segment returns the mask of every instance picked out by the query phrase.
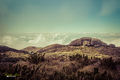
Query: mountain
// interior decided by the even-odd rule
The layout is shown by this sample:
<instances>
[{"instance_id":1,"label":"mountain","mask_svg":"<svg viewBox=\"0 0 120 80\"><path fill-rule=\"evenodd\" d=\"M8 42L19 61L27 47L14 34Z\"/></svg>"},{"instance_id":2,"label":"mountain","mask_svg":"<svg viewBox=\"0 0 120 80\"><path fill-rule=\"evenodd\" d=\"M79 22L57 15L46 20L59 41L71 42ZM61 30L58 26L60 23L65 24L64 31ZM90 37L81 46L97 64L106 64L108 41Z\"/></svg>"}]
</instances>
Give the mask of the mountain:
<instances>
[{"instance_id":1,"label":"mountain","mask_svg":"<svg viewBox=\"0 0 120 80\"><path fill-rule=\"evenodd\" d=\"M5 62L9 63L7 62L11 63L15 63L22 60L26 60L24 59L28 56L28 52L27 51L19 50L12 48L11 48L7 46L0 45L0 62Z\"/></svg>"},{"instance_id":2,"label":"mountain","mask_svg":"<svg viewBox=\"0 0 120 80\"><path fill-rule=\"evenodd\" d=\"M11 48L7 46L0 45L0 53L4 53L10 51L18 53L29 53L27 51L19 50L12 48Z\"/></svg>"},{"instance_id":3,"label":"mountain","mask_svg":"<svg viewBox=\"0 0 120 80\"><path fill-rule=\"evenodd\" d=\"M50 52L58 52L58 49L60 49L64 47L65 47L65 45L55 44L51 44L53 45L49 45L43 48L42 48L36 52L41 53L42 53L45 52L43 53Z\"/></svg>"},{"instance_id":4,"label":"mountain","mask_svg":"<svg viewBox=\"0 0 120 80\"><path fill-rule=\"evenodd\" d=\"M96 50L102 54L105 54L113 56L119 56L120 58L120 48L118 47L98 47L100 48L95 48Z\"/></svg>"},{"instance_id":5,"label":"mountain","mask_svg":"<svg viewBox=\"0 0 120 80\"><path fill-rule=\"evenodd\" d=\"M30 46L27 47L21 50L24 51L31 52L35 52L41 49L40 47Z\"/></svg>"},{"instance_id":6,"label":"mountain","mask_svg":"<svg viewBox=\"0 0 120 80\"><path fill-rule=\"evenodd\" d=\"M69 44L66 45L56 44L49 45L45 47L41 48L32 46L27 47L21 50L17 50L6 46L0 46L0 52L1 50L0 57L0 74L2 74L4 76L11 74L11 75L18 74L19 74L18 79L19 80L24 79L29 80L39 79L40 80L44 79L51 80L120 80L119 75L120 77L120 47L117 47L113 44L107 44L100 40L95 38L85 37L71 41ZM18 54L19 51L25 51L29 53L32 51L38 54L26 54L22 53ZM44 53L46 54L41 54ZM38 74L40 75L35 75Z\"/></svg>"},{"instance_id":7,"label":"mountain","mask_svg":"<svg viewBox=\"0 0 120 80\"><path fill-rule=\"evenodd\" d=\"M82 37L84 38L77 39L73 41L68 45L73 46L92 46L96 47L107 46L107 44L100 40L95 38L87 37Z\"/></svg>"},{"instance_id":8,"label":"mountain","mask_svg":"<svg viewBox=\"0 0 120 80\"><path fill-rule=\"evenodd\" d=\"M120 48L119 47L115 47L115 45L113 44L109 44L109 45L106 43L105 43L99 39L95 38L87 37L85 37L71 41L68 45L54 44L47 46L42 48L37 51L39 53L48 53L63 52L75 52L79 51L81 53L85 53L94 55L92 53L94 52L94 54L96 53L108 55L116 55L120 56Z\"/></svg>"},{"instance_id":9,"label":"mountain","mask_svg":"<svg viewBox=\"0 0 120 80\"><path fill-rule=\"evenodd\" d=\"M0 53L3 53L8 55L9 56L13 56L13 54L15 58L16 55L19 57L23 55L23 56L24 58L24 54L27 53L33 52L36 53L34 52L41 53L56 53L57 55L66 53L72 54L75 53L85 54L92 57L96 56L97 57L102 57L107 55L112 56L120 56L120 49L119 47L115 47L115 46L116 45L112 44L107 45L107 43L105 43L102 41L98 39L94 38L86 37L85 37L71 41L68 45L55 44L49 45L45 47L41 48L40 47L30 46L25 48L21 50L14 49L6 46L2 46L1 44L0 49ZM22 55L18 55L18 53L21 53Z\"/></svg>"}]
</instances>

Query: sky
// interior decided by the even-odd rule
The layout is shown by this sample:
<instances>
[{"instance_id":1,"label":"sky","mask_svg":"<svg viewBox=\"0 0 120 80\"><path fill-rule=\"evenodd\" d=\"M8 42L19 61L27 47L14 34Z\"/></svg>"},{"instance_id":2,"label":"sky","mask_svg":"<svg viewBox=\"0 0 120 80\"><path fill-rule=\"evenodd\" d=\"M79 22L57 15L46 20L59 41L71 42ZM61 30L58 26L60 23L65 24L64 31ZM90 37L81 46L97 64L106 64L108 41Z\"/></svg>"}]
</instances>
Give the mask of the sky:
<instances>
[{"instance_id":1,"label":"sky","mask_svg":"<svg viewBox=\"0 0 120 80\"><path fill-rule=\"evenodd\" d=\"M95 33L120 33L120 0L0 0L0 34L11 33L17 34L18 33L41 33L58 32L63 33L70 32L77 33L78 32L82 33L86 32Z\"/></svg>"}]
</instances>

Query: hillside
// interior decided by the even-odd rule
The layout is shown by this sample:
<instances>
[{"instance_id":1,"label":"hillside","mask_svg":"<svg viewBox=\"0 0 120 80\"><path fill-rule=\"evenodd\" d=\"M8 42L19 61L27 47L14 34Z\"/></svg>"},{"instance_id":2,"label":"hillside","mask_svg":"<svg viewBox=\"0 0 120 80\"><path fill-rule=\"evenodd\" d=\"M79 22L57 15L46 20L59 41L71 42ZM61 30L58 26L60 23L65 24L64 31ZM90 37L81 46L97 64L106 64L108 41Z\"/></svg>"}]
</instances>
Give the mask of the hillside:
<instances>
[{"instance_id":1,"label":"hillside","mask_svg":"<svg viewBox=\"0 0 120 80\"><path fill-rule=\"evenodd\" d=\"M0 75L4 76L4 78L6 78L4 74L9 75L15 75L16 77L16 79L14 80L37 80L35 79L44 80L119 80L120 78L120 49L119 47L115 47L115 45L111 44L104 43L104 42L98 39L94 38L86 37L82 37L84 38L77 39L73 41L71 41L68 45L54 44L46 46L47 47L40 48L32 46L30 46L21 50L17 50L12 48L6 47L5 46L1 48L0 49L1 53L0 54L0 67ZM23 51L24 52L19 53L19 51ZM25 52L30 53L28 54L24 53L25 50ZM29 54L31 53L31 51L35 54ZM4 79L2 78L0 77L0 79Z\"/></svg>"},{"instance_id":2,"label":"hillside","mask_svg":"<svg viewBox=\"0 0 120 80\"><path fill-rule=\"evenodd\" d=\"M86 37L82 37L84 38L77 39L73 41L69 42L71 43L67 45L53 44L46 47L44 47L38 50L37 52L40 53L56 53L60 52L58 53L63 52L68 52L66 53L71 52L69 53L74 52L87 53L87 55L90 55L90 53L93 57L94 55L92 54L98 53L100 53L97 55L102 55L100 54L107 55L111 55L120 56L120 49L119 47L115 47L115 45L113 44L109 44L105 43L102 41L98 39L94 38Z\"/></svg>"},{"instance_id":3,"label":"hillside","mask_svg":"<svg viewBox=\"0 0 120 80\"><path fill-rule=\"evenodd\" d=\"M24 51L31 52L35 52L41 49L40 47L30 46L27 47L21 50Z\"/></svg>"},{"instance_id":4,"label":"hillside","mask_svg":"<svg viewBox=\"0 0 120 80\"><path fill-rule=\"evenodd\" d=\"M0 53L2 53L10 51L18 53L29 53L27 51L19 50L12 48L11 48L7 46L0 45Z\"/></svg>"},{"instance_id":5,"label":"hillside","mask_svg":"<svg viewBox=\"0 0 120 80\"><path fill-rule=\"evenodd\" d=\"M68 45L73 46L92 46L96 47L107 46L107 44L100 40L95 38L87 37L82 37L84 38L77 39L73 41Z\"/></svg>"},{"instance_id":6,"label":"hillside","mask_svg":"<svg viewBox=\"0 0 120 80\"><path fill-rule=\"evenodd\" d=\"M24 59L28 56L28 52L27 51L19 50L12 48L11 48L7 46L0 45L0 62L15 62L16 64L16 62Z\"/></svg>"}]
</instances>

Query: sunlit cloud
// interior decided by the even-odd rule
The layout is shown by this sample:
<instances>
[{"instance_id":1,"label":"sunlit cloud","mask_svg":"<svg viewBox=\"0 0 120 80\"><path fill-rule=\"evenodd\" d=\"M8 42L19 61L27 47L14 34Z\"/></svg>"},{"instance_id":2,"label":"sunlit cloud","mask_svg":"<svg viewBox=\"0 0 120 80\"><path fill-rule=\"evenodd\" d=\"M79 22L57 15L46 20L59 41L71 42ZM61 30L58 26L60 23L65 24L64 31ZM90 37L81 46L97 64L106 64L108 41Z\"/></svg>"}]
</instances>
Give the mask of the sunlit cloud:
<instances>
[{"instance_id":1,"label":"sunlit cloud","mask_svg":"<svg viewBox=\"0 0 120 80\"><path fill-rule=\"evenodd\" d=\"M11 43L12 45L12 37L8 36L4 36L2 40L2 43L10 45Z\"/></svg>"},{"instance_id":2,"label":"sunlit cloud","mask_svg":"<svg viewBox=\"0 0 120 80\"><path fill-rule=\"evenodd\" d=\"M41 34L39 35L34 39L28 41L28 43L34 44L38 44L40 41L43 42L45 41L45 39L43 35Z\"/></svg>"},{"instance_id":3,"label":"sunlit cloud","mask_svg":"<svg viewBox=\"0 0 120 80\"><path fill-rule=\"evenodd\" d=\"M18 38L13 36L9 36L5 35L7 36L3 36L0 43L2 44L9 45L13 45L15 41L16 42L18 39Z\"/></svg>"}]
</instances>

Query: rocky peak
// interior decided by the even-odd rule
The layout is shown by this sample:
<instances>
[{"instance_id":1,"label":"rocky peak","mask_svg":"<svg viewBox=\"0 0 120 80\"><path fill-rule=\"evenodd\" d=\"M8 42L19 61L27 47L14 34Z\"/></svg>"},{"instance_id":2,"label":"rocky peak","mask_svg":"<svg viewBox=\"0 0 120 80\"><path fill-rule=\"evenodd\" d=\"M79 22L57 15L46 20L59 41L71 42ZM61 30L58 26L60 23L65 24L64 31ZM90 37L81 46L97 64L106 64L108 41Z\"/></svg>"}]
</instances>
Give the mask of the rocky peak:
<instances>
[{"instance_id":1,"label":"rocky peak","mask_svg":"<svg viewBox=\"0 0 120 80\"><path fill-rule=\"evenodd\" d=\"M93 46L97 47L102 46L107 46L107 44L100 40L95 38L87 37L82 37L84 38L77 39L73 41L68 45L73 46Z\"/></svg>"}]
</instances>

